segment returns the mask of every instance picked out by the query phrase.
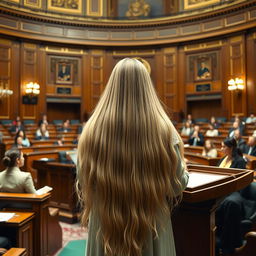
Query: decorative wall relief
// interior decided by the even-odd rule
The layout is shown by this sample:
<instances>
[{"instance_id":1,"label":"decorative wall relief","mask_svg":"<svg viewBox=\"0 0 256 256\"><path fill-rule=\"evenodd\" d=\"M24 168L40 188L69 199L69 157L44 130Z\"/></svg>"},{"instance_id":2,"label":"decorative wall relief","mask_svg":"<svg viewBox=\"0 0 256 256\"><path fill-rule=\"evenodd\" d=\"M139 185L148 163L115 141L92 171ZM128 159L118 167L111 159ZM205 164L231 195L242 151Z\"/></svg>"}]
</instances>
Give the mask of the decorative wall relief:
<instances>
[{"instance_id":1,"label":"decorative wall relief","mask_svg":"<svg viewBox=\"0 0 256 256\"><path fill-rule=\"evenodd\" d=\"M41 1L43 0L24 0L24 5L27 6L32 7L41 8L42 4L41 6Z\"/></svg>"},{"instance_id":2,"label":"decorative wall relief","mask_svg":"<svg viewBox=\"0 0 256 256\"><path fill-rule=\"evenodd\" d=\"M149 16L150 11L151 9L150 5L143 0L135 0L135 1L130 3L128 11L126 13L126 17L131 18L135 18L143 16L145 17Z\"/></svg>"},{"instance_id":3,"label":"decorative wall relief","mask_svg":"<svg viewBox=\"0 0 256 256\"><path fill-rule=\"evenodd\" d=\"M82 0L48 0L48 9L51 10L57 11L64 12L72 13L81 14L82 8Z\"/></svg>"},{"instance_id":4,"label":"decorative wall relief","mask_svg":"<svg viewBox=\"0 0 256 256\"><path fill-rule=\"evenodd\" d=\"M199 8L204 7L208 5L212 5L220 2L220 0L184 0L184 7L185 11L187 9Z\"/></svg>"}]
</instances>

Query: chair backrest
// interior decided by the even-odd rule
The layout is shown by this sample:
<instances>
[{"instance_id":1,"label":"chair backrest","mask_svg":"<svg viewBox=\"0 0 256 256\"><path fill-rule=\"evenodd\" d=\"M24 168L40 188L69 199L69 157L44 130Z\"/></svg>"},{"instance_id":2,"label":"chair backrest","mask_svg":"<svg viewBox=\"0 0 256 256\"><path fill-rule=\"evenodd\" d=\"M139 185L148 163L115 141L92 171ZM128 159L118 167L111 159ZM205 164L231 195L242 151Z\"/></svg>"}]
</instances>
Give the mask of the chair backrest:
<instances>
[{"instance_id":1,"label":"chair backrest","mask_svg":"<svg viewBox=\"0 0 256 256\"><path fill-rule=\"evenodd\" d=\"M1 120L0 122L4 125L11 125L12 124L12 120Z\"/></svg>"},{"instance_id":2,"label":"chair backrest","mask_svg":"<svg viewBox=\"0 0 256 256\"><path fill-rule=\"evenodd\" d=\"M53 124L56 125L62 125L63 124L63 120L53 120Z\"/></svg>"},{"instance_id":3,"label":"chair backrest","mask_svg":"<svg viewBox=\"0 0 256 256\"><path fill-rule=\"evenodd\" d=\"M216 120L221 123L223 123L227 122L227 118L225 117L216 117Z\"/></svg>"},{"instance_id":4,"label":"chair backrest","mask_svg":"<svg viewBox=\"0 0 256 256\"><path fill-rule=\"evenodd\" d=\"M70 120L70 124L72 125L76 124L80 124L80 120Z\"/></svg>"},{"instance_id":5,"label":"chair backrest","mask_svg":"<svg viewBox=\"0 0 256 256\"><path fill-rule=\"evenodd\" d=\"M35 124L35 121L33 120L23 120L23 124L26 125Z\"/></svg>"},{"instance_id":6,"label":"chair backrest","mask_svg":"<svg viewBox=\"0 0 256 256\"><path fill-rule=\"evenodd\" d=\"M196 118L195 121L195 123L206 123L210 121L206 118Z\"/></svg>"}]
</instances>

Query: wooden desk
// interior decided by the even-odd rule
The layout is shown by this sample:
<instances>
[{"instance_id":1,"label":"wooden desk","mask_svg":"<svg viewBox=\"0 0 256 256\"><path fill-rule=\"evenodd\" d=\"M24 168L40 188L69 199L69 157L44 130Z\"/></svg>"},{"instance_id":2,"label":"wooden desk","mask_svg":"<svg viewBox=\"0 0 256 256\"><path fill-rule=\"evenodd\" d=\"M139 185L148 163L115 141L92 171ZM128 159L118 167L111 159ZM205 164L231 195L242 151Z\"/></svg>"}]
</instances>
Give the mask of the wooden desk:
<instances>
[{"instance_id":1,"label":"wooden desk","mask_svg":"<svg viewBox=\"0 0 256 256\"><path fill-rule=\"evenodd\" d=\"M174 210L172 219L173 223L173 228L176 246L177 256L215 256L215 212L219 201L228 194L241 189L250 184L253 180L253 171L248 170L221 168L209 166L197 165L189 165L188 169L190 173L195 172L205 174L226 175L226 177L219 180L194 187L186 188L183 194L183 199L181 205Z\"/></svg>"},{"instance_id":2,"label":"wooden desk","mask_svg":"<svg viewBox=\"0 0 256 256\"><path fill-rule=\"evenodd\" d=\"M37 176L37 171L31 166L33 166L33 162L34 160L38 160L43 158L54 159L57 161L59 155L59 151L57 150L53 151L35 152L25 153L24 156L24 165L21 169L24 171L28 171L31 173L32 177L36 184L37 184L38 181ZM37 187L39 188L38 185Z\"/></svg>"},{"instance_id":3,"label":"wooden desk","mask_svg":"<svg viewBox=\"0 0 256 256\"><path fill-rule=\"evenodd\" d=\"M216 166L220 160L222 158L220 157L213 158L211 157L202 156L201 153L196 153L186 152L186 147L185 150L184 154L185 158L194 163L199 164L212 166Z\"/></svg>"},{"instance_id":4,"label":"wooden desk","mask_svg":"<svg viewBox=\"0 0 256 256\"><path fill-rule=\"evenodd\" d=\"M0 222L0 234L6 236L11 240L12 244L16 246L17 247L21 247L26 248L27 252L27 255L31 256L34 255L33 250L33 220L35 216L36 215L32 212L17 212L11 211L15 213L15 216L13 217L9 220L5 222Z\"/></svg>"},{"instance_id":5,"label":"wooden desk","mask_svg":"<svg viewBox=\"0 0 256 256\"><path fill-rule=\"evenodd\" d=\"M26 249L24 248L12 248L8 250L3 256L27 256Z\"/></svg>"},{"instance_id":6,"label":"wooden desk","mask_svg":"<svg viewBox=\"0 0 256 256\"><path fill-rule=\"evenodd\" d=\"M59 208L59 215L61 220L66 222L71 223L77 222L78 218L78 211L77 198L74 185L75 184L76 170L75 165L71 164L66 164L55 162L50 162L35 160L33 163L33 168L37 169L38 182L38 186L41 187L47 185L53 188L52 195L50 202L51 206Z\"/></svg>"},{"instance_id":7,"label":"wooden desk","mask_svg":"<svg viewBox=\"0 0 256 256\"><path fill-rule=\"evenodd\" d=\"M34 224L34 233L33 231L34 242L33 249L35 253L35 256L41 256L50 255L54 253L61 248L62 244L62 231L58 221L58 216L50 216L48 207L51 196L51 194L49 193L42 195L29 194L21 193L0 193L0 202L5 204L8 210L16 210L12 205L15 203L23 203L26 209L19 209L19 211L30 211L35 213Z\"/></svg>"}]
</instances>

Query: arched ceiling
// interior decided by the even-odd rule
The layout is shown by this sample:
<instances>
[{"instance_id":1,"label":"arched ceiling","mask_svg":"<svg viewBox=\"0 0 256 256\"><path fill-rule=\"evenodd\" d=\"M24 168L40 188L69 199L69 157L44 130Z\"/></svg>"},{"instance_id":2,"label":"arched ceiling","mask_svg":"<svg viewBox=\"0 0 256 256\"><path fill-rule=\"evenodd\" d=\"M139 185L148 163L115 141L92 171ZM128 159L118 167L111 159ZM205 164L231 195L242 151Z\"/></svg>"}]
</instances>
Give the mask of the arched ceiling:
<instances>
[{"instance_id":1,"label":"arched ceiling","mask_svg":"<svg viewBox=\"0 0 256 256\"><path fill-rule=\"evenodd\" d=\"M234 6L242 2L251 2L247 0L177 0L0 0L0 6L16 11L51 19L54 18L60 21L70 20L80 22L90 20L99 20L102 22L112 20L123 22L137 23L139 19L141 23L154 19L173 19L191 16L200 15L203 13L209 13L229 7Z\"/></svg>"}]
</instances>

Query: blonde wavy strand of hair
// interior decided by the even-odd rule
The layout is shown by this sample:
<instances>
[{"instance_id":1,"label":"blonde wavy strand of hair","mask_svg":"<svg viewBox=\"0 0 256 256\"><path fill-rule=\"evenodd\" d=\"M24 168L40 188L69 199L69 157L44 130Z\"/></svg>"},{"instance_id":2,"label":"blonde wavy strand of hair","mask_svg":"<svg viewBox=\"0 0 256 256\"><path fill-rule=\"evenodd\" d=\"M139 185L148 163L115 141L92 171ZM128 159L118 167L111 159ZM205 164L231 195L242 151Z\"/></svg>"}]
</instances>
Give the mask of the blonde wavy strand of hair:
<instances>
[{"instance_id":1,"label":"blonde wavy strand of hair","mask_svg":"<svg viewBox=\"0 0 256 256\"><path fill-rule=\"evenodd\" d=\"M150 231L157 237L157 230L156 223L161 223L161 215L169 214L173 206L177 201L172 183L180 188L180 195L182 191L181 186L176 176L178 161L172 139L175 133L177 133L162 107L156 94L149 75L146 69L137 59L123 59L114 68L102 96L91 117L86 124L79 140L78 155L79 171L77 177L77 189L82 208L82 224L87 225L91 213L98 218L100 225L97 238L102 244L106 255L113 256L140 256L145 245L147 237ZM179 134L175 135L180 140L179 145L182 151L182 144Z\"/></svg>"}]
</instances>

